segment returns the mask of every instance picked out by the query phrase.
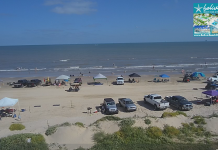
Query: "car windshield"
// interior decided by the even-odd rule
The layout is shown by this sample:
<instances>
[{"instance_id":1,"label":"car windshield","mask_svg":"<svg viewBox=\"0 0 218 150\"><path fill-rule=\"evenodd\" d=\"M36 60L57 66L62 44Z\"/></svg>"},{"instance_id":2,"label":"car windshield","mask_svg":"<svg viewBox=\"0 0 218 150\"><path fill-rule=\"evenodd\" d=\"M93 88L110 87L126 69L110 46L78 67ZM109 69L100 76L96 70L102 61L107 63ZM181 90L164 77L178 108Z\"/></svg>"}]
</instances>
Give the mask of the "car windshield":
<instances>
[{"instance_id":1,"label":"car windshield","mask_svg":"<svg viewBox=\"0 0 218 150\"><path fill-rule=\"evenodd\" d=\"M155 99L162 99L161 96L157 96L155 97L153 98Z\"/></svg>"},{"instance_id":2,"label":"car windshield","mask_svg":"<svg viewBox=\"0 0 218 150\"><path fill-rule=\"evenodd\" d=\"M185 98L181 98L180 100L189 101Z\"/></svg>"},{"instance_id":3,"label":"car windshield","mask_svg":"<svg viewBox=\"0 0 218 150\"><path fill-rule=\"evenodd\" d=\"M115 105L115 102L107 102L107 105Z\"/></svg>"},{"instance_id":4,"label":"car windshield","mask_svg":"<svg viewBox=\"0 0 218 150\"><path fill-rule=\"evenodd\" d=\"M133 104L133 101L126 101L126 104Z\"/></svg>"}]
</instances>

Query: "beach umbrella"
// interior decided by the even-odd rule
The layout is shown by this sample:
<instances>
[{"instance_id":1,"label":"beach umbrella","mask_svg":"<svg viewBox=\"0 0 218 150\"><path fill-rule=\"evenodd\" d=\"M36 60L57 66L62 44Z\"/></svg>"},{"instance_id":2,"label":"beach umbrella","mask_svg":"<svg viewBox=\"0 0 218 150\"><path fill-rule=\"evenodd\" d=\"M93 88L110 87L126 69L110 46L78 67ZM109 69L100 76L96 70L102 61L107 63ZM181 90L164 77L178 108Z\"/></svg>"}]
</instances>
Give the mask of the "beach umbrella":
<instances>
[{"instance_id":1,"label":"beach umbrella","mask_svg":"<svg viewBox=\"0 0 218 150\"><path fill-rule=\"evenodd\" d=\"M158 76L163 78L167 78L171 77L165 74L161 74L161 75Z\"/></svg>"},{"instance_id":2,"label":"beach umbrella","mask_svg":"<svg viewBox=\"0 0 218 150\"><path fill-rule=\"evenodd\" d=\"M135 73L133 73L128 76L130 77L141 77L141 76Z\"/></svg>"}]
</instances>

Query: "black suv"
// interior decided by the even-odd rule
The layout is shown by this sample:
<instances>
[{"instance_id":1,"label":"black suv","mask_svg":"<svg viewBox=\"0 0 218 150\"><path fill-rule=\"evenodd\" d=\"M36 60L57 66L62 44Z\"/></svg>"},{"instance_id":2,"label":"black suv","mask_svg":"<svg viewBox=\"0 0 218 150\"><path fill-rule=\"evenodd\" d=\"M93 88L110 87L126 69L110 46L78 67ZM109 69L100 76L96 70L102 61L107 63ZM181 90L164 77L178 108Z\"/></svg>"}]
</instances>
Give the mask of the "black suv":
<instances>
[{"instance_id":1,"label":"black suv","mask_svg":"<svg viewBox=\"0 0 218 150\"><path fill-rule=\"evenodd\" d=\"M179 109L180 110L191 110L193 107L191 102L190 102L185 98L181 96L172 96L168 97L165 97L165 100L169 102L170 106L173 106Z\"/></svg>"},{"instance_id":2,"label":"black suv","mask_svg":"<svg viewBox=\"0 0 218 150\"><path fill-rule=\"evenodd\" d=\"M33 79L29 81L33 83L37 86L42 84L42 81L38 79Z\"/></svg>"},{"instance_id":3,"label":"black suv","mask_svg":"<svg viewBox=\"0 0 218 150\"><path fill-rule=\"evenodd\" d=\"M102 113L109 114L118 114L118 110L115 102L112 98L105 98L102 105Z\"/></svg>"},{"instance_id":4,"label":"black suv","mask_svg":"<svg viewBox=\"0 0 218 150\"><path fill-rule=\"evenodd\" d=\"M41 85L42 81L37 79L32 79L34 80L30 80L27 84L27 87L35 87L39 85Z\"/></svg>"}]
</instances>

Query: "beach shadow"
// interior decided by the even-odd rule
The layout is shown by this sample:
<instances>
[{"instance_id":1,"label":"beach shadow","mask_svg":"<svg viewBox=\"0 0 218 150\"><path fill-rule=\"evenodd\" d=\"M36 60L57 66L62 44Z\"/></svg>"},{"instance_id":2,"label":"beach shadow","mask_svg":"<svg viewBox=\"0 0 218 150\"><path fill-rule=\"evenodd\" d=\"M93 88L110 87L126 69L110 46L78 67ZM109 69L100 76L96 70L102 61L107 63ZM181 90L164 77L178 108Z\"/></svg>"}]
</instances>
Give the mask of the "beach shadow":
<instances>
[{"instance_id":1,"label":"beach shadow","mask_svg":"<svg viewBox=\"0 0 218 150\"><path fill-rule=\"evenodd\" d=\"M203 81L205 82L201 82L204 83L209 83L207 81Z\"/></svg>"},{"instance_id":2,"label":"beach shadow","mask_svg":"<svg viewBox=\"0 0 218 150\"><path fill-rule=\"evenodd\" d=\"M112 83L110 84L117 85L116 81L112 81L114 82L110 82Z\"/></svg>"},{"instance_id":3,"label":"beach shadow","mask_svg":"<svg viewBox=\"0 0 218 150\"><path fill-rule=\"evenodd\" d=\"M177 82L183 82L182 80L177 80ZM185 83L186 82L184 82L184 83Z\"/></svg>"},{"instance_id":4,"label":"beach shadow","mask_svg":"<svg viewBox=\"0 0 218 150\"><path fill-rule=\"evenodd\" d=\"M103 85L103 83L97 82L87 82L87 85Z\"/></svg>"},{"instance_id":5,"label":"beach shadow","mask_svg":"<svg viewBox=\"0 0 218 150\"><path fill-rule=\"evenodd\" d=\"M118 102L116 105L118 110L121 112L128 112L124 110L126 109L125 108L120 106Z\"/></svg>"},{"instance_id":6,"label":"beach shadow","mask_svg":"<svg viewBox=\"0 0 218 150\"><path fill-rule=\"evenodd\" d=\"M169 108L173 110L174 111L179 111L179 109L175 107L170 105Z\"/></svg>"},{"instance_id":7,"label":"beach shadow","mask_svg":"<svg viewBox=\"0 0 218 150\"><path fill-rule=\"evenodd\" d=\"M146 108L147 109L152 110L150 111L154 111L154 106L152 106L152 105L148 103L144 103L144 100L140 100L142 101L137 101L137 104L141 106Z\"/></svg>"}]
</instances>

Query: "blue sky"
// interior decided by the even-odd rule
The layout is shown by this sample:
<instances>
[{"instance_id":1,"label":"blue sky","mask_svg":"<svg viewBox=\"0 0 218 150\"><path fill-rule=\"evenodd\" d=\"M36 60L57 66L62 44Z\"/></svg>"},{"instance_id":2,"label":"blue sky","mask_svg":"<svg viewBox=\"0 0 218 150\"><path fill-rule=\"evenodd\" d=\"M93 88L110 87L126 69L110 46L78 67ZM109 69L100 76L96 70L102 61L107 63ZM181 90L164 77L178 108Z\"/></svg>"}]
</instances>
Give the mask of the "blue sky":
<instances>
[{"instance_id":1,"label":"blue sky","mask_svg":"<svg viewBox=\"0 0 218 150\"><path fill-rule=\"evenodd\" d=\"M157 0L153 1L149 0L18 0L0 0L0 45L24 45L59 44L77 44L100 43L112 43L147 42L163 42L198 41L202 41L206 40L211 41L217 41L218 37L193 37L193 3L216 3L216 0Z\"/></svg>"}]
</instances>

